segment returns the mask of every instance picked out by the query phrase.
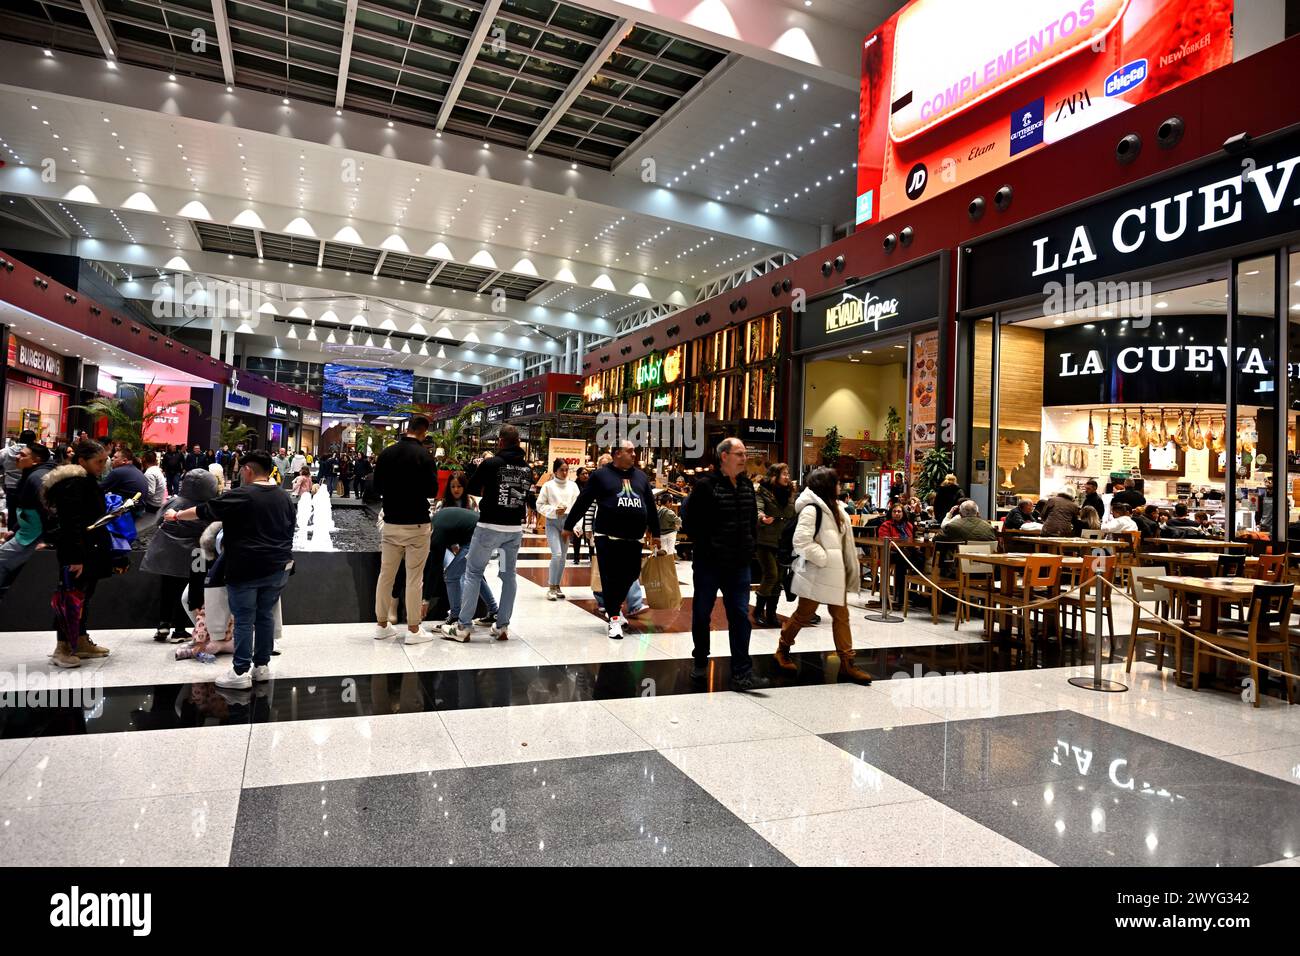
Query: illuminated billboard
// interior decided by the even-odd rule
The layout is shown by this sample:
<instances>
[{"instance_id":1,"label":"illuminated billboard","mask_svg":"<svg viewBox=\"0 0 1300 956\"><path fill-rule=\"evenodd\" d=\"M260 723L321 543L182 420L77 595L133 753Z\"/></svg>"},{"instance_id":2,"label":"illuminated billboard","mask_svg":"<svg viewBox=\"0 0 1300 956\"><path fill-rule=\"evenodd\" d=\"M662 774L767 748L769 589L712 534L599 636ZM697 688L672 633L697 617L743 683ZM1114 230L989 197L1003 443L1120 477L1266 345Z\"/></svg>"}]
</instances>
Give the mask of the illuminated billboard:
<instances>
[{"instance_id":1,"label":"illuminated billboard","mask_svg":"<svg viewBox=\"0 0 1300 956\"><path fill-rule=\"evenodd\" d=\"M1019 156L1051 144L1232 61L1232 0L962 0L914 0L862 42L856 223L878 221L993 170Z\"/></svg>"},{"instance_id":2,"label":"illuminated billboard","mask_svg":"<svg viewBox=\"0 0 1300 956\"><path fill-rule=\"evenodd\" d=\"M350 415L391 415L399 405L412 403L413 392L413 371L408 369L364 367L356 367L330 363L325 365L322 409L325 414Z\"/></svg>"},{"instance_id":3,"label":"illuminated billboard","mask_svg":"<svg viewBox=\"0 0 1300 956\"><path fill-rule=\"evenodd\" d=\"M150 399L154 417L146 423L142 436L145 445L188 445L188 440L191 407L188 403L192 397L190 387L168 385L146 387L146 395Z\"/></svg>"}]
</instances>

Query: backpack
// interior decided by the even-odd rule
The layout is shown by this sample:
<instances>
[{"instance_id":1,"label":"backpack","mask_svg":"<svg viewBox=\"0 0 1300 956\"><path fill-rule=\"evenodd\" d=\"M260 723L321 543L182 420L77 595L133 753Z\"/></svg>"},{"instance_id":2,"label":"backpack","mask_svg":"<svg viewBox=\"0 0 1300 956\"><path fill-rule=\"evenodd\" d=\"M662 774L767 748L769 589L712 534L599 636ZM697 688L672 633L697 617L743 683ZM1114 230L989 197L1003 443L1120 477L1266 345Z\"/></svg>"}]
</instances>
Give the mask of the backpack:
<instances>
[{"instance_id":1,"label":"backpack","mask_svg":"<svg viewBox=\"0 0 1300 956\"><path fill-rule=\"evenodd\" d=\"M789 522L782 532L777 551L778 564L785 568L793 564L793 538L800 514L796 513L795 519ZM815 522L814 539L819 535L823 515L822 510L815 505L805 505L805 508L812 507L815 511Z\"/></svg>"}]
</instances>

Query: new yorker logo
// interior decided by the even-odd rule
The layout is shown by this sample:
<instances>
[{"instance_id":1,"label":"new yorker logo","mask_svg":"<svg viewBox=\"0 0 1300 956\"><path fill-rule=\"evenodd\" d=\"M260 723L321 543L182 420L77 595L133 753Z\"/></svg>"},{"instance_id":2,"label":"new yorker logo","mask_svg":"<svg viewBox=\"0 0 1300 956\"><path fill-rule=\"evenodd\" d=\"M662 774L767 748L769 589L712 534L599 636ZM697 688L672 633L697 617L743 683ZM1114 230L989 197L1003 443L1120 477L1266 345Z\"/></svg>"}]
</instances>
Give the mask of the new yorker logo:
<instances>
[{"instance_id":1,"label":"new yorker logo","mask_svg":"<svg viewBox=\"0 0 1300 956\"><path fill-rule=\"evenodd\" d=\"M50 925L57 928L88 928L129 927L135 937L148 936L151 932L151 893L82 893L75 884L69 893L56 893L51 898Z\"/></svg>"},{"instance_id":2,"label":"new yorker logo","mask_svg":"<svg viewBox=\"0 0 1300 956\"><path fill-rule=\"evenodd\" d=\"M897 298L882 299L870 293L860 298L845 292L842 296L841 302L828 306L825 317L826 333L833 333L856 327L870 322L875 324L875 331L879 331L879 323L883 320L897 318L899 314L899 302Z\"/></svg>"}]
</instances>

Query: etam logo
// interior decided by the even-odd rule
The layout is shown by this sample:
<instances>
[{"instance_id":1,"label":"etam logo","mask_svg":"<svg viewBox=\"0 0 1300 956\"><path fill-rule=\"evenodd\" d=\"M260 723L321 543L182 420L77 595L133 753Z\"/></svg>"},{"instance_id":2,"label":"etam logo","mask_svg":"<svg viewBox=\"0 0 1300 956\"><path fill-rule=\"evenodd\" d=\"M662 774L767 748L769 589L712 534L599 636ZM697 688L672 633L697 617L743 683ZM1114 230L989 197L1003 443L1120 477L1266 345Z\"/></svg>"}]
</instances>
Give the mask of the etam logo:
<instances>
[{"instance_id":1,"label":"etam logo","mask_svg":"<svg viewBox=\"0 0 1300 956\"><path fill-rule=\"evenodd\" d=\"M1107 77L1104 87L1106 96L1111 97L1120 95L1141 84L1147 78L1148 70L1148 62L1145 58L1130 62Z\"/></svg>"}]
</instances>

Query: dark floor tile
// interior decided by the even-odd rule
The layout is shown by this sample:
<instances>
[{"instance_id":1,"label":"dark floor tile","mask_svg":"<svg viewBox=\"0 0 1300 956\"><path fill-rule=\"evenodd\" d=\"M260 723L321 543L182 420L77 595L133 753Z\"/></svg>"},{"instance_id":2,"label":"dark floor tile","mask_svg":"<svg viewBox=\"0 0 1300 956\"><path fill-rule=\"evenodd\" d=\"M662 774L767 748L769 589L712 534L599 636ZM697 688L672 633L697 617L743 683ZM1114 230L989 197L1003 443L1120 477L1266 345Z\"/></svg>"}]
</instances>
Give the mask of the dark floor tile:
<instances>
[{"instance_id":1,"label":"dark floor tile","mask_svg":"<svg viewBox=\"0 0 1300 956\"><path fill-rule=\"evenodd\" d=\"M517 865L522 864L593 865L603 857L631 860L645 854L641 842L667 841L677 863L726 860L737 865L760 854L764 840L743 838L735 816L657 753L648 752L541 762L252 789L243 791L230 862L236 865Z\"/></svg>"}]
</instances>

